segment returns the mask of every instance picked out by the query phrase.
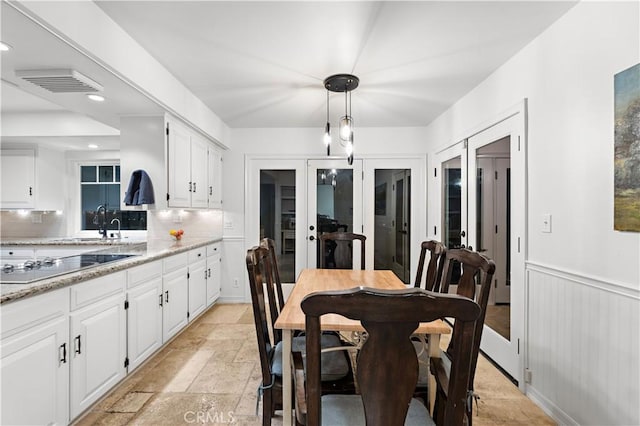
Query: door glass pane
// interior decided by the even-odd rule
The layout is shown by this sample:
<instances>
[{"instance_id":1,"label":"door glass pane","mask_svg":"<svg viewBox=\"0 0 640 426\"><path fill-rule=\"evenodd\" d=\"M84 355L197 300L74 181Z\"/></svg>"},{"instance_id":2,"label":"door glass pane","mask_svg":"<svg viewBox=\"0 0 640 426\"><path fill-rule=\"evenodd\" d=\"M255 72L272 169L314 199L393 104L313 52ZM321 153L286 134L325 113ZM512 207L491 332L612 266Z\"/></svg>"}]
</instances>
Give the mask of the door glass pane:
<instances>
[{"instance_id":1,"label":"door glass pane","mask_svg":"<svg viewBox=\"0 0 640 426\"><path fill-rule=\"evenodd\" d=\"M496 270L494 274L494 285L492 285L488 303L485 324L493 329L506 339L510 341L510 260L509 256L510 246L510 151L509 138L505 138L484 146L477 150L477 158L475 175L477 179L476 212L476 239L475 244L476 250L496 262Z\"/></svg>"},{"instance_id":2,"label":"door glass pane","mask_svg":"<svg viewBox=\"0 0 640 426\"><path fill-rule=\"evenodd\" d=\"M316 178L317 192L317 219L316 223L317 233L317 267L320 267L320 248L319 239L322 234L332 232L357 232L353 228L353 169L318 169ZM339 247L336 243L328 242L326 246L325 263L330 267L335 264L335 258L336 250L351 249L353 247ZM351 269L354 265L350 264L340 265L343 269Z\"/></svg>"},{"instance_id":3,"label":"door glass pane","mask_svg":"<svg viewBox=\"0 0 640 426\"><path fill-rule=\"evenodd\" d=\"M462 206L461 192L462 188L460 160L459 156L444 163L443 164L443 191L444 197L443 204L444 208L443 215L444 220L443 229L443 242L447 248L461 248L462 214L461 210Z\"/></svg>"},{"instance_id":4,"label":"door glass pane","mask_svg":"<svg viewBox=\"0 0 640 426\"><path fill-rule=\"evenodd\" d=\"M442 203L443 209L443 244L448 248L458 248L462 247L462 190L461 157L456 157L443 163L442 167L443 177L442 181L443 187L443 199ZM452 273L451 282L454 285L458 283L461 273L459 265L455 265Z\"/></svg>"},{"instance_id":5,"label":"door glass pane","mask_svg":"<svg viewBox=\"0 0 640 426\"><path fill-rule=\"evenodd\" d=\"M287 283L295 283L295 227L296 201L295 170L260 170L260 238L270 238L274 240L276 249L276 255L281 281Z\"/></svg>"},{"instance_id":6,"label":"door glass pane","mask_svg":"<svg viewBox=\"0 0 640 426\"><path fill-rule=\"evenodd\" d=\"M409 214L411 206L410 191L410 169L378 169L374 171L375 181L375 217L374 240L374 269L391 269L405 283L410 283L410 252L409 241L411 221Z\"/></svg>"}]
</instances>

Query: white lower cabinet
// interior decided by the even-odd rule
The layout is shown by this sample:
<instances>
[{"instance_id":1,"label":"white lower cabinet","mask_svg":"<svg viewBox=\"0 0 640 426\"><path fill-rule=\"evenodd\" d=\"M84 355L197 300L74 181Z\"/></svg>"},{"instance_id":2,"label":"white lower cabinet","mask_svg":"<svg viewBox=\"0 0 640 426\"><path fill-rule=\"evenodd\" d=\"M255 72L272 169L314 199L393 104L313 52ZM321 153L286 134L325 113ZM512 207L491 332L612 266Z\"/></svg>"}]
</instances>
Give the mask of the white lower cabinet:
<instances>
[{"instance_id":1,"label":"white lower cabinet","mask_svg":"<svg viewBox=\"0 0 640 426\"><path fill-rule=\"evenodd\" d=\"M184 327L188 324L188 282L187 253L182 253L163 260L163 297L162 301L163 307L163 343L166 342Z\"/></svg>"},{"instance_id":2,"label":"white lower cabinet","mask_svg":"<svg viewBox=\"0 0 640 426\"><path fill-rule=\"evenodd\" d=\"M70 340L70 414L72 419L81 413L115 385L126 375L126 327L125 294L126 273L123 271L75 285L71 289Z\"/></svg>"},{"instance_id":3,"label":"white lower cabinet","mask_svg":"<svg viewBox=\"0 0 640 426\"><path fill-rule=\"evenodd\" d=\"M129 361L128 372L135 370L141 363L162 346L162 321L163 315L162 308L163 304L162 279L162 261L156 261L133 268L128 271L127 294L128 305L127 314L127 354Z\"/></svg>"},{"instance_id":4,"label":"white lower cabinet","mask_svg":"<svg viewBox=\"0 0 640 426\"><path fill-rule=\"evenodd\" d=\"M69 420L69 349L68 345L69 329L68 314L69 306L68 289L63 289L6 305L2 307L2 338L0 346L1 409L0 424L7 425L26 425L47 424L66 425Z\"/></svg>"},{"instance_id":5,"label":"white lower cabinet","mask_svg":"<svg viewBox=\"0 0 640 426\"><path fill-rule=\"evenodd\" d=\"M206 251L206 247L202 247L189 252L189 272L188 276L189 282L189 321L193 320L207 308L207 274Z\"/></svg>"},{"instance_id":6,"label":"white lower cabinet","mask_svg":"<svg viewBox=\"0 0 640 426\"><path fill-rule=\"evenodd\" d=\"M219 243L215 243L207 246L207 307L214 303L219 298L221 291L221 252Z\"/></svg>"},{"instance_id":7,"label":"white lower cabinet","mask_svg":"<svg viewBox=\"0 0 640 426\"><path fill-rule=\"evenodd\" d=\"M189 317L193 319L205 310L219 295L220 254L216 244L90 280L65 288L2 305L0 312L0 361L1 397L0 425L32 425L36 424L65 425L77 417L150 356L187 325Z\"/></svg>"}]
</instances>

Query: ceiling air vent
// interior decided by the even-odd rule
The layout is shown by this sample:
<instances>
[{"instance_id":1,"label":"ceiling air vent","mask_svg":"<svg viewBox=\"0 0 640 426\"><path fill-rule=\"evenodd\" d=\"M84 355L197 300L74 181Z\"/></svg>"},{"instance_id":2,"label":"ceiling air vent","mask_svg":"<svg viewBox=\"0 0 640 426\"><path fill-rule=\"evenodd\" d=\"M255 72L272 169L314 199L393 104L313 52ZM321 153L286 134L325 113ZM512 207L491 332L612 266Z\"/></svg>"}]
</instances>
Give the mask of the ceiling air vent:
<instances>
[{"instance_id":1,"label":"ceiling air vent","mask_svg":"<svg viewBox=\"0 0 640 426\"><path fill-rule=\"evenodd\" d=\"M80 73L74 70L66 69L55 69L53 70L28 70L16 71L16 76L32 83L54 93L78 93L101 92L105 88L96 82Z\"/></svg>"}]
</instances>

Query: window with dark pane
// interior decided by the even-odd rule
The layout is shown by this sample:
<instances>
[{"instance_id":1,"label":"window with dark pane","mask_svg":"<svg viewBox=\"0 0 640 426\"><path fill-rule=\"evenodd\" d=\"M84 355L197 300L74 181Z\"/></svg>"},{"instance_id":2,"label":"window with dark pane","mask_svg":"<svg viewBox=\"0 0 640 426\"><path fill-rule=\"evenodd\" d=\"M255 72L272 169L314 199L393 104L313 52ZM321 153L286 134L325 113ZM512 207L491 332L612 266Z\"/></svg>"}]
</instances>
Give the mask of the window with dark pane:
<instances>
[{"instance_id":1,"label":"window with dark pane","mask_svg":"<svg viewBox=\"0 0 640 426\"><path fill-rule=\"evenodd\" d=\"M146 223L147 215L145 211L120 211L120 165L110 165L84 165L80 166L81 188L81 230L97 230L106 225L109 232L118 230L116 224L111 225L111 221L116 218L120 220L120 230L146 230ZM105 208L104 215L101 208L99 213L97 212L100 206Z\"/></svg>"}]
</instances>

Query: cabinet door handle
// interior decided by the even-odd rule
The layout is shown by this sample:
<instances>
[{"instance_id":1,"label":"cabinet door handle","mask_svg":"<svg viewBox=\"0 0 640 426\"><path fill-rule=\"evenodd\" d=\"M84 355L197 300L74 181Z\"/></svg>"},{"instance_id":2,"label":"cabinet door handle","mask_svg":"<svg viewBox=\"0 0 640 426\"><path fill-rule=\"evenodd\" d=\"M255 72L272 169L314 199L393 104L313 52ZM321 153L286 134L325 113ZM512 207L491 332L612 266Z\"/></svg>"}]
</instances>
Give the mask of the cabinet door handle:
<instances>
[{"instance_id":1,"label":"cabinet door handle","mask_svg":"<svg viewBox=\"0 0 640 426\"><path fill-rule=\"evenodd\" d=\"M168 303L169 303L169 291L167 291L169 290L165 291L165 302Z\"/></svg>"},{"instance_id":2,"label":"cabinet door handle","mask_svg":"<svg viewBox=\"0 0 640 426\"><path fill-rule=\"evenodd\" d=\"M29 190L29 195L31 196L33 195L32 190L33 192L33 189L30 185Z\"/></svg>"},{"instance_id":3,"label":"cabinet door handle","mask_svg":"<svg viewBox=\"0 0 640 426\"><path fill-rule=\"evenodd\" d=\"M208 276L210 279L211 275L211 268L208 268Z\"/></svg>"},{"instance_id":4,"label":"cabinet door handle","mask_svg":"<svg viewBox=\"0 0 640 426\"><path fill-rule=\"evenodd\" d=\"M66 356L67 356L66 346L66 342L59 347L59 353L61 349L62 354L60 359L59 360L59 365L67 362Z\"/></svg>"},{"instance_id":5,"label":"cabinet door handle","mask_svg":"<svg viewBox=\"0 0 640 426\"><path fill-rule=\"evenodd\" d=\"M204 270L204 278L206 281L207 277L207 270Z\"/></svg>"},{"instance_id":6,"label":"cabinet door handle","mask_svg":"<svg viewBox=\"0 0 640 426\"><path fill-rule=\"evenodd\" d=\"M196 190L196 182L193 182L193 191L195 194Z\"/></svg>"},{"instance_id":7,"label":"cabinet door handle","mask_svg":"<svg viewBox=\"0 0 640 426\"><path fill-rule=\"evenodd\" d=\"M189 192L193 192L192 189L192 182L189 182Z\"/></svg>"},{"instance_id":8,"label":"cabinet door handle","mask_svg":"<svg viewBox=\"0 0 640 426\"><path fill-rule=\"evenodd\" d=\"M159 296L160 301L159 299L159 306L162 307L163 305L163 296L161 293Z\"/></svg>"},{"instance_id":9,"label":"cabinet door handle","mask_svg":"<svg viewBox=\"0 0 640 426\"><path fill-rule=\"evenodd\" d=\"M75 341L75 353L77 354L81 354L81 335L79 335L74 339Z\"/></svg>"},{"instance_id":10,"label":"cabinet door handle","mask_svg":"<svg viewBox=\"0 0 640 426\"><path fill-rule=\"evenodd\" d=\"M209 186L209 195L212 195L212 186Z\"/></svg>"}]
</instances>

